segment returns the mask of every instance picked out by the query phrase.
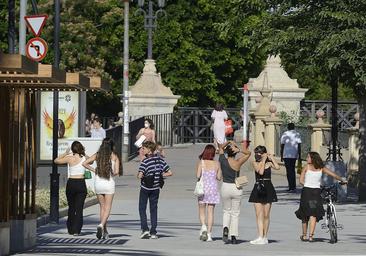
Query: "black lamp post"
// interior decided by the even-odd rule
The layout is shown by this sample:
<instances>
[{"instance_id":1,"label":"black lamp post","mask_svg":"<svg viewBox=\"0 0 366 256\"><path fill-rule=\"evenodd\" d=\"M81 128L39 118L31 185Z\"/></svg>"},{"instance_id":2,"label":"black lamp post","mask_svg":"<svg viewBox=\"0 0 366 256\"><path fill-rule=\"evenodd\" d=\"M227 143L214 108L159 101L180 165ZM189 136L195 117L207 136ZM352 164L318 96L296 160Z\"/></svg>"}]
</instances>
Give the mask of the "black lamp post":
<instances>
[{"instance_id":1,"label":"black lamp post","mask_svg":"<svg viewBox=\"0 0 366 256\"><path fill-rule=\"evenodd\" d=\"M156 21L157 23L158 15L161 14L165 14L165 11L161 9L164 8L166 4L165 2L167 1L163 0L157 0L157 2L159 10L158 10L154 12L154 8L153 10L154 4L152 0L148 0L148 8L147 12L144 8L145 4L144 6L145 1L143 0L138 0L138 4L139 8L136 12L142 12L144 16L144 27L148 32L148 52L147 59L152 59L152 43L153 45L152 39L153 31L157 26Z\"/></svg>"}]
</instances>

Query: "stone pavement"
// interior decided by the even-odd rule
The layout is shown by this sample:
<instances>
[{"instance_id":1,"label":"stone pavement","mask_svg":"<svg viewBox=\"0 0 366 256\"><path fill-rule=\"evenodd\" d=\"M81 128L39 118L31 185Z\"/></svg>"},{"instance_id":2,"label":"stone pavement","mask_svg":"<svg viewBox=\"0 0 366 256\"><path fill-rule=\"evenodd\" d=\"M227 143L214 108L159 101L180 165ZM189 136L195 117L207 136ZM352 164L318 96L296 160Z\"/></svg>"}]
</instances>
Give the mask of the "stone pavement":
<instances>
[{"instance_id":1,"label":"stone pavement","mask_svg":"<svg viewBox=\"0 0 366 256\"><path fill-rule=\"evenodd\" d=\"M286 192L286 178L281 171L273 175L273 181L279 197L279 202L273 204L272 211L268 245L251 245L248 241L256 237L256 229L254 209L252 204L248 202L249 193L253 185L254 174L252 169L246 164L241 171L248 176L250 183L244 190L240 219L240 243L236 245L225 244L221 241L222 205L217 205L215 211L215 225L213 231L214 242L203 242L199 240L198 235L200 227L198 219L197 201L193 195L195 168L197 157L203 148L203 144L199 145L184 145L166 150L168 155L167 160L172 169L174 175L167 180L165 186L161 192L159 204L158 240L139 240L140 228L138 209L138 202L139 184L136 178L137 161L132 161L124 165L125 176L116 179L116 193L111 216L108 223L110 235L110 240L97 240L95 236L99 207L95 205L84 210L84 225L81 236L75 237L68 235L65 225L66 218L61 219L60 225L47 225L39 228L37 246L33 249L22 254L25 255L92 255L96 254L111 255L277 255L366 255L366 204L344 204L336 206L337 210L339 223L344 225L344 229L338 232L339 242L336 244L329 244L329 234L321 229L321 220L317 226L315 234L316 242L312 243L302 242L298 239L301 233L301 222L293 215L298 206L300 191L290 194Z\"/></svg>"}]
</instances>

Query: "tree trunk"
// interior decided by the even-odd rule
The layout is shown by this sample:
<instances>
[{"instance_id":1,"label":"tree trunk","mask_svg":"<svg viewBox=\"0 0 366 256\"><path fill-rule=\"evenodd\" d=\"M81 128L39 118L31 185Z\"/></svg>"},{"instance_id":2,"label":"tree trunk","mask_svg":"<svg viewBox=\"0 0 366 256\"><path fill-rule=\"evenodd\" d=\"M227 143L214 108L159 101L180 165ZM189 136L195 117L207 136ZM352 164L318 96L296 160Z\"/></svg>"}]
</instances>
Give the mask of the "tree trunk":
<instances>
[{"instance_id":1,"label":"tree trunk","mask_svg":"<svg viewBox=\"0 0 366 256\"><path fill-rule=\"evenodd\" d=\"M359 183L358 187L359 195L359 202L366 202L366 93L364 88L361 93L357 94L358 96L359 109L360 117L360 124L359 128L360 133L360 137L359 162Z\"/></svg>"}]
</instances>

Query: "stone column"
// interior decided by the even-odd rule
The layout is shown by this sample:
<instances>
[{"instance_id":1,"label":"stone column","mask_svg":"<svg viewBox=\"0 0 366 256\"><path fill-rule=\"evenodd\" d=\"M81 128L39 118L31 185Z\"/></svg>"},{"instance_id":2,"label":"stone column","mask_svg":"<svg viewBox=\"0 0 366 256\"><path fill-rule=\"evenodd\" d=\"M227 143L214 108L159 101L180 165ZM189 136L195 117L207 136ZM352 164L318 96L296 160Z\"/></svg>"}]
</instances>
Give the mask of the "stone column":
<instances>
[{"instance_id":1,"label":"stone column","mask_svg":"<svg viewBox=\"0 0 366 256\"><path fill-rule=\"evenodd\" d=\"M270 109L270 101L269 96L271 91L267 89L263 89L265 90L262 90L262 98L255 112L254 111L255 126L254 147L258 146L259 145L265 145L265 125L264 120L270 116L269 107Z\"/></svg>"},{"instance_id":2,"label":"stone column","mask_svg":"<svg viewBox=\"0 0 366 256\"><path fill-rule=\"evenodd\" d=\"M276 116L277 107L275 105L271 105L269 109L269 111L271 114L271 116L266 118L264 121L265 125L265 145L267 149L267 152L270 154L277 155L275 154L279 152L276 152L277 144L280 143L279 139L277 135L278 135L277 131L279 126L282 124L282 120Z\"/></svg>"},{"instance_id":3,"label":"stone column","mask_svg":"<svg viewBox=\"0 0 366 256\"><path fill-rule=\"evenodd\" d=\"M147 59L149 60L145 60L145 65L141 76L134 86L130 86L129 114L133 119L147 115L151 115L173 113L173 109L177 102L180 97L179 95L174 95L169 87L165 86L162 82L162 79L155 66L155 60L151 60Z\"/></svg>"},{"instance_id":4,"label":"stone column","mask_svg":"<svg viewBox=\"0 0 366 256\"><path fill-rule=\"evenodd\" d=\"M327 123L324 122L323 118L325 114L323 110L319 110L316 112L317 122L309 125L308 126L311 130L312 128L311 141L311 151L314 151L320 153L321 146L323 145L323 135L325 131L329 131L331 129L331 125Z\"/></svg>"},{"instance_id":5,"label":"stone column","mask_svg":"<svg viewBox=\"0 0 366 256\"><path fill-rule=\"evenodd\" d=\"M354 118L356 121L356 125L353 127L348 129L349 135L349 154L348 171L351 173L357 171L358 171L359 167L358 165L359 153L360 146L359 135L359 113L354 114Z\"/></svg>"}]
</instances>

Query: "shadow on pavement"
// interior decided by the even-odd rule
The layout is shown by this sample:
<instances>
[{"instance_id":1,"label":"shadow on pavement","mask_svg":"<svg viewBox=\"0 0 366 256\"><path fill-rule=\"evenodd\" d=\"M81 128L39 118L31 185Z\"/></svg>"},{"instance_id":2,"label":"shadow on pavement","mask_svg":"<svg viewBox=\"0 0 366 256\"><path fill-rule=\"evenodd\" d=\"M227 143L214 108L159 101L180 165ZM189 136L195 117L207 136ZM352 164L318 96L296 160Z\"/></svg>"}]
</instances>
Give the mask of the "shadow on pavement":
<instances>
[{"instance_id":1,"label":"shadow on pavement","mask_svg":"<svg viewBox=\"0 0 366 256\"><path fill-rule=\"evenodd\" d=\"M158 252L151 251L145 250L137 250L118 248L119 249L113 248L114 249L98 248L88 248L84 247L74 248L67 247L63 248L58 247L56 248L50 247L47 247L43 248L36 248L32 250L25 252L28 255L34 254L37 255L42 254L40 255L49 254L57 254L55 255L64 254L76 255L79 254L88 254L93 255L97 254L120 255L128 255L132 256L137 255L143 255L160 256L165 255Z\"/></svg>"}]
</instances>

